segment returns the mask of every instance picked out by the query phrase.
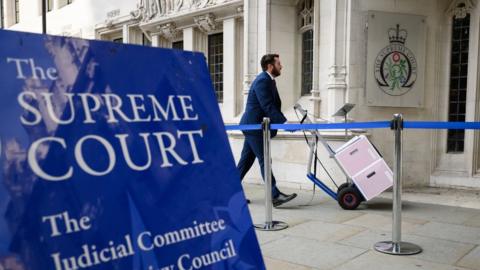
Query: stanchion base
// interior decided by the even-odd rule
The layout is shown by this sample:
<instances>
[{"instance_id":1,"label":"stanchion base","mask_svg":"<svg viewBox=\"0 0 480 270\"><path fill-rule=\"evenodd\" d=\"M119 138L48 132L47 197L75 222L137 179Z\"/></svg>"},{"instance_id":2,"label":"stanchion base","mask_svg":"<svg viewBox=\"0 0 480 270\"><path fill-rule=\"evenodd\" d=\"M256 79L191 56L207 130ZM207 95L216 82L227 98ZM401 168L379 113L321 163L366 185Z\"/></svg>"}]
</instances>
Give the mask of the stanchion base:
<instances>
[{"instance_id":1,"label":"stanchion base","mask_svg":"<svg viewBox=\"0 0 480 270\"><path fill-rule=\"evenodd\" d=\"M406 242L393 243L392 241L381 241L383 242L379 242L374 245L374 249L379 252L392 255L413 255L422 252L422 248L414 244Z\"/></svg>"},{"instance_id":2,"label":"stanchion base","mask_svg":"<svg viewBox=\"0 0 480 270\"><path fill-rule=\"evenodd\" d=\"M277 231L282 230L288 228L288 224L284 222L280 221L272 221L271 223L255 224L254 227L259 230L264 231Z\"/></svg>"}]
</instances>

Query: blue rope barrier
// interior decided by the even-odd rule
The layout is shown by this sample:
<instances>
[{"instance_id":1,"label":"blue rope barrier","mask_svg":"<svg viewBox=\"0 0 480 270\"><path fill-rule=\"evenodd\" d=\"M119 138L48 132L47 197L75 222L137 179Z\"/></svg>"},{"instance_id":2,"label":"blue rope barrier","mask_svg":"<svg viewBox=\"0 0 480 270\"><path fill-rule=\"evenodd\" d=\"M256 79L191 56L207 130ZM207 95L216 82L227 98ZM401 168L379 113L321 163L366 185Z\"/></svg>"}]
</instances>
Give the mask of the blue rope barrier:
<instances>
[{"instance_id":1,"label":"blue rope barrier","mask_svg":"<svg viewBox=\"0 0 480 270\"><path fill-rule=\"evenodd\" d=\"M404 121L403 126L404 128L413 129L480 129L480 122L438 122L416 121Z\"/></svg>"},{"instance_id":2,"label":"blue rope barrier","mask_svg":"<svg viewBox=\"0 0 480 270\"><path fill-rule=\"evenodd\" d=\"M390 128L392 122L388 121L378 121L374 122L366 122L344 123L312 124L272 124L270 129L291 131L300 130L311 130L346 129L367 129ZM404 121L402 126L406 129L480 129L480 122L446 122L412 121ZM247 125L227 125L225 130L239 130L243 131L248 130L261 130L261 124L251 124Z\"/></svg>"},{"instance_id":3,"label":"blue rope barrier","mask_svg":"<svg viewBox=\"0 0 480 270\"><path fill-rule=\"evenodd\" d=\"M379 121L377 122L367 122L345 123L341 123L319 124L272 124L270 129L291 130L306 130L329 129L354 129L377 128L390 128L390 121ZM261 124L252 124L250 125L229 125L225 126L227 130L261 130Z\"/></svg>"},{"instance_id":4,"label":"blue rope barrier","mask_svg":"<svg viewBox=\"0 0 480 270\"><path fill-rule=\"evenodd\" d=\"M227 125L225 126L227 131L230 130L242 130L240 131L249 130L260 130L262 129L261 124L250 124L248 125Z\"/></svg>"},{"instance_id":5,"label":"blue rope barrier","mask_svg":"<svg viewBox=\"0 0 480 270\"><path fill-rule=\"evenodd\" d=\"M271 127L272 129L293 130L310 130L333 129L365 129L386 128L390 128L390 121L379 121L377 122L366 122L344 123L339 123L317 124L272 124Z\"/></svg>"}]
</instances>

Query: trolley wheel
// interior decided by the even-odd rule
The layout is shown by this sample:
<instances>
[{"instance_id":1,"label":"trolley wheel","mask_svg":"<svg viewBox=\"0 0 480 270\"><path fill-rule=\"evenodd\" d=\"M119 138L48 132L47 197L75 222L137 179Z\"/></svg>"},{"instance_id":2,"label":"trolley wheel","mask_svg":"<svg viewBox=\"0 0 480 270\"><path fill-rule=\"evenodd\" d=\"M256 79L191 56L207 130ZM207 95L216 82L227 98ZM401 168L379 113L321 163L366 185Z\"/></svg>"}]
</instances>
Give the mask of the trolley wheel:
<instances>
[{"instance_id":1,"label":"trolley wheel","mask_svg":"<svg viewBox=\"0 0 480 270\"><path fill-rule=\"evenodd\" d=\"M348 187L348 186L351 184L347 182L342 184L338 187L337 192L337 194L341 192L340 191L344 188Z\"/></svg>"},{"instance_id":2,"label":"trolley wheel","mask_svg":"<svg viewBox=\"0 0 480 270\"><path fill-rule=\"evenodd\" d=\"M363 198L356 188L351 186L343 188L339 191L337 199L339 204L343 209L348 210L353 210L357 208L361 202L362 202Z\"/></svg>"}]
</instances>

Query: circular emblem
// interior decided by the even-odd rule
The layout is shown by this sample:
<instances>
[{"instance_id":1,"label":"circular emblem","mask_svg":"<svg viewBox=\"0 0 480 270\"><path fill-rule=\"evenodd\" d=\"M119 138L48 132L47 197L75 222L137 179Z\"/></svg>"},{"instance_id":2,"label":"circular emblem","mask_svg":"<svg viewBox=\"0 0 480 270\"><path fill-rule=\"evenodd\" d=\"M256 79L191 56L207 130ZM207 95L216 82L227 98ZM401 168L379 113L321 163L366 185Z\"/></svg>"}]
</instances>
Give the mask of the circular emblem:
<instances>
[{"instance_id":1,"label":"circular emblem","mask_svg":"<svg viewBox=\"0 0 480 270\"><path fill-rule=\"evenodd\" d=\"M387 94L393 96L400 96L405 94L412 89L417 78L417 64L416 59L411 50L404 46L405 39L399 33L399 29L397 24L395 36L390 36L390 44L381 50L377 56L374 63L374 73L376 81L380 89Z\"/></svg>"}]
</instances>

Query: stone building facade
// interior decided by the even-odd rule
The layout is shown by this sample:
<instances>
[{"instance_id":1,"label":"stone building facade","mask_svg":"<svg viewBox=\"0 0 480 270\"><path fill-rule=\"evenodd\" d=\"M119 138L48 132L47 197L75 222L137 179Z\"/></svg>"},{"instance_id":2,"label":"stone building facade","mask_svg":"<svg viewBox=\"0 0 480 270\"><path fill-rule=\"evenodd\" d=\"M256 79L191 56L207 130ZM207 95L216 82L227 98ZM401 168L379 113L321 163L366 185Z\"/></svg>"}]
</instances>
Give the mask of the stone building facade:
<instances>
[{"instance_id":1,"label":"stone building facade","mask_svg":"<svg viewBox=\"0 0 480 270\"><path fill-rule=\"evenodd\" d=\"M263 54L271 52L279 53L284 67L282 75L277 81L285 113L290 121L298 121L292 106L298 102L319 122L340 122L344 119L332 116L344 103L356 104L348 117L350 121L366 121L389 120L394 113L403 113L406 120L429 121L479 121L480 115L478 66L480 30L480 8L476 0L183 0L128 0L106 1L80 0L49 0L48 33L158 47L200 51L204 53L208 63L213 85L226 124L237 123L242 112L250 84L260 71L259 60ZM477 131L465 131L406 130L404 136L404 182L412 186L453 186L463 188L480 188L480 138ZM311 188L311 183L305 178L308 149L301 133L281 133L273 142L273 169L280 185L298 188ZM2 0L2 26L9 29L37 32L41 31L40 0ZM388 130L349 130L348 137L358 132L365 132L378 147L390 165L393 160L393 133ZM320 149L320 158L335 179L341 182L344 178L334 162ZM343 129L322 132L332 145L339 146L346 140ZM238 159L243 141L240 132L230 132L232 151ZM260 182L258 170L252 170L247 176L247 181Z\"/></svg>"}]
</instances>

